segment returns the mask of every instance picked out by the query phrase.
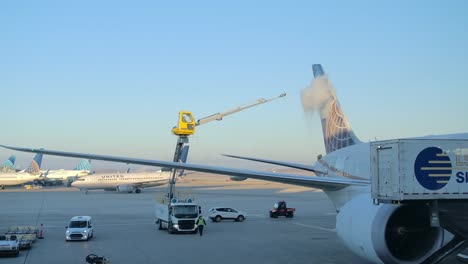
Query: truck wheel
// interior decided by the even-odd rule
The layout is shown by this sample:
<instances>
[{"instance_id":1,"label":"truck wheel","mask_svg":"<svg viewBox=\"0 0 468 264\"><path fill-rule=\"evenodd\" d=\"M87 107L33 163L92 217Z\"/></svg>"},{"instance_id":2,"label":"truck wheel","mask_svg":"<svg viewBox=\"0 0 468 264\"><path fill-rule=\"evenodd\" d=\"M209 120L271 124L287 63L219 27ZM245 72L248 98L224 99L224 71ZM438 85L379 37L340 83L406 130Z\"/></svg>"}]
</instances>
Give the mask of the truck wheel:
<instances>
[{"instance_id":1,"label":"truck wheel","mask_svg":"<svg viewBox=\"0 0 468 264\"><path fill-rule=\"evenodd\" d=\"M162 230L163 229L162 225L162 221L159 220L159 226L158 230Z\"/></svg>"},{"instance_id":2,"label":"truck wheel","mask_svg":"<svg viewBox=\"0 0 468 264\"><path fill-rule=\"evenodd\" d=\"M292 214L291 212L289 215L290 218L293 218L294 216L293 212Z\"/></svg>"},{"instance_id":3,"label":"truck wheel","mask_svg":"<svg viewBox=\"0 0 468 264\"><path fill-rule=\"evenodd\" d=\"M244 216L240 215L239 215L236 220L239 222L245 221L243 220L245 219Z\"/></svg>"},{"instance_id":4,"label":"truck wheel","mask_svg":"<svg viewBox=\"0 0 468 264\"><path fill-rule=\"evenodd\" d=\"M168 228L167 229L169 234L174 234L175 232L174 227L173 229L172 225L168 225Z\"/></svg>"},{"instance_id":5,"label":"truck wheel","mask_svg":"<svg viewBox=\"0 0 468 264\"><path fill-rule=\"evenodd\" d=\"M215 217L215 222L220 222L222 218L222 217L218 215L218 216Z\"/></svg>"}]
</instances>

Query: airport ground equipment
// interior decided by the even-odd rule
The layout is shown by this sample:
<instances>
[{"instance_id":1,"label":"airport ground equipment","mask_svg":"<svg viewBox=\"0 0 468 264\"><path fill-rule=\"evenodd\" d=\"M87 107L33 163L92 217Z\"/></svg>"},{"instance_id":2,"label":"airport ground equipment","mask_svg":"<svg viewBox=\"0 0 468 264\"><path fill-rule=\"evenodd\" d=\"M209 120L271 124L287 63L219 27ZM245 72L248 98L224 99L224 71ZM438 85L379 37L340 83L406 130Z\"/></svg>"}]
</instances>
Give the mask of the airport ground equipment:
<instances>
[{"instance_id":1,"label":"airport ground equipment","mask_svg":"<svg viewBox=\"0 0 468 264\"><path fill-rule=\"evenodd\" d=\"M279 216L284 216L290 218L291 218L294 216L295 208L288 208L286 202L284 201L279 201L275 203L273 209L269 211L269 214L271 218L276 218Z\"/></svg>"},{"instance_id":2,"label":"airport ground equipment","mask_svg":"<svg viewBox=\"0 0 468 264\"><path fill-rule=\"evenodd\" d=\"M177 171L176 169L167 169L163 168L163 170L172 171L169 181L167 194L163 197L161 201L155 204L155 208L156 224L158 224L160 230L165 229L170 233L183 232L188 232L197 233L196 221L201 213L201 207L194 203L193 198L182 199L174 196ZM177 126L173 127L172 133L178 136L173 161L177 162L185 160L188 153L189 136L194 134L196 127L212 121L220 121L224 117L251 107L265 103L286 96L283 92L281 95L270 99L259 99L254 103L239 107L220 113L214 114L196 121L191 111L180 111Z\"/></svg>"},{"instance_id":3,"label":"airport ground equipment","mask_svg":"<svg viewBox=\"0 0 468 264\"><path fill-rule=\"evenodd\" d=\"M0 235L0 254L9 254L15 256L15 257L19 255L20 246L19 245L19 241L17 240L15 235L12 235L7 238L8 237L4 235Z\"/></svg>"},{"instance_id":4,"label":"airport ground equipment","mask_svg":"<svg viewBox=\"0 0 468 264\"><path fill-rule=\"evenodd\" d=\"M188 152L189 136L195 134L196 127L213 121L221 121L224 117L244 110L249 108L275 100L282 97L286 96L286 93L283 93L278 96L269 99L259 98L256 102L242 106L234 108L224 112L214 114L200 119L196 121L191 111L180 111L177 126L172 128L172 133L178 137L175 149L173 161L176 162L183 160L183 155L187 155ZM167 198L171 201L174 197L174 195L177 171L176 169L167 169L167 170L172 171L168 186ZM165 207L169 206L168 202ZM165 168L162 170L166 170Z\"/></svg>"},{"instance_id":5,"label":"airport ground equipment","mask_svg":"<svg viewBox=\"0 0 468 264\"><path fill-rule=\"evenodd\" d=\"M10 226L5 234L6 237L8 238L12 236L15 236L19 243L20 250L21 249L30 249L38 236L39 232L39 228L35 226Z\"/></svg>"},{"instance_id":6,"label":"airport ground equipment","mask_svg":"<svg viewBox=\"0 0 468 264\"><path fill-rule=\"evenodd\" d=\"M168 205L167 196L164 200L159 203L156 203L155 208L156 224L160 225L159 226L159 230L163 230L165 229L171 234L179 232L183 232L196 233L198 229L197 228L196 222L198 218L201 214L201 208L194 202L192 198L180 199L173 197Z\"/></svg>"},{"instance_id":7,"label":"airport ground equipment","mask_svg":"<svg viewBox=\"0 0 468 264\"><path fill-rule=\"evenodd\" d=\"M196 127L213 121L221 121L224 117L244 110L249 108L275 100L282 97L286 96L286 92L279 95L279 96L268 99L260 98L254 103L248 104L244 106L237 107L224 112L214 114L200 119L196 121L191 111L180 111L179 114L178 122L177 126L173 127L172 133L178 136L189 136L194 134Z\"/></svg>"},{"instance_id":8,"label":"airport ground equipment","mask_svg":"<svg viewBox=\"0 0 468 264\"><path fill-rule=\"evenodd\" d=\"M402 139L372 142L370 145L371 191L374 204L384 203L399 204L403 207L410 205L417 208L427 208L431 227L441 227L453 234L454 238L425 260L424 264L442 263L449 258L457 254L468 246L468 140L450 139L438 139L434 136L434 139Z\"/></svg>"},{"instance_id":9,"label":"airport ground equipment","mask_svg":"<svg viewBox=\"0 0 468 264\"><path fill-rule=\"evenodd\" d=\"M111 263L109 259L108 260L105 256L99 257L98 255L94 254L90 254L86 256L85 260L87 263L94 264L109 264Z\"/></svg>"},{"instance_id":10,"label":"airport ground equipment","mask_svg":"<svg viewBox=\"0 0 468 264\"><path fill-rule=\"evenodd\" d=\"M19 243L19 249L30 249L35 241L37 237L36 234L5 234L5 235L7 238L7 240L12 240L12 237L16 237L16 239Z\"/></svg>"}]
</instances>

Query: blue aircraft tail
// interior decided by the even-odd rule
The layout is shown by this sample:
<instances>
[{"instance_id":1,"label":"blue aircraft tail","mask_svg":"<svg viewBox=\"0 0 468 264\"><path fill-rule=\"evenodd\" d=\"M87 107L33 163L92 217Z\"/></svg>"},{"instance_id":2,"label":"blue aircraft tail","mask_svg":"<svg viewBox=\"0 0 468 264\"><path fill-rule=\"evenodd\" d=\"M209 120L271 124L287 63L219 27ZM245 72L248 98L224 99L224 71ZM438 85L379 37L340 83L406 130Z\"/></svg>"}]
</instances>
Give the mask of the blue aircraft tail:
<instances>
[{"instance_id":1,"label":"blue aircraft tail","mask_svg":"<svg viewBox=\"0 0 468 264\"><path fill-rule=\"evenodd\" d=\"M74 169L75 170L80 170L91 171L91 161L87 159L83 159Z\"/></svg>"},{"instance_id":2,"label":"blue aircraft tail","mask_svg":"<svg viewBox=\"0 0 468 264\"><path fill-rule=\"evenodd\" d=\"M315 64L312 66L314 77L313 85L320 85L324 86L323 89L328 89L327 94L328 98L321 104L320 114L322 126L325 147L327 153L362 142L355 136L355 135L340 105L332 86L328 83L328 78L320 64Z\"/></svg>"},{"instance_id":3,"label":"blue aircraft tail","mask_svg":"<svg viewBox=\"0 0 468 264\"><path fill-rule=\"evenodd\" d=\"M40 174L40 166L41 168L43 154L41 153L37 153L32 160L30 166L24 171L33 174Z\"/></svg>"},{"instance_id":4,"label":"blue aircraft tail","mask_svg":"<svg viewBox=\"0 0 468 264\"><path fill-rule=\"evenodd\" d=\"M14 165L16 160L16 157L13 155L12 154L3 164L1 170L3 172L15 171Z\"/></svg>"}]
</instances>

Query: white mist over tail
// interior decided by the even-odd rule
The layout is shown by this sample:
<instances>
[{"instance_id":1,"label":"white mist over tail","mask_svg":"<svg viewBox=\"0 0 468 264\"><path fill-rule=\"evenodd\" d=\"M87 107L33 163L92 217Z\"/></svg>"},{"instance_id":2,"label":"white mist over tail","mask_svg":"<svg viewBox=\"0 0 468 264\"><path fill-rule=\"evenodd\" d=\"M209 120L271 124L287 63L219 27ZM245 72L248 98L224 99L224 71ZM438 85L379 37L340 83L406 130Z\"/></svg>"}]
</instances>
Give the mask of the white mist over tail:
<instances>
[{"instance_id":1,"label":"white mist over tail","mask_svg":"<svg viewBox=\"0 0 468 264\"><path fill-rule=\"evenodd\" d=\"M301 99L303 108L305 113L312 113L319 112L322 118L323 117L327 116L329 108L330 110L329 104L335 100L336 96L335 92L326 75L313 80L309 86L304 89L301 93Z\"/></svg>"},{"instance_id":2,"label":"white mist over tail","mask_svg":"<svg viewBox=\"0 0 468 264\"><path fill-rule=\"evenodd\" d=\"M361 142L354 134L348 121L342 110L340 105L337 99L335 91L324 72L320 64L313 64L314 79L310 85L303 90L301 94L301 99L306 118L308 122L312 122L312 117L315 112L319 112L320 116L324 141L326 152L329 153L334 151Z\"/></svg>"}]
</instances>

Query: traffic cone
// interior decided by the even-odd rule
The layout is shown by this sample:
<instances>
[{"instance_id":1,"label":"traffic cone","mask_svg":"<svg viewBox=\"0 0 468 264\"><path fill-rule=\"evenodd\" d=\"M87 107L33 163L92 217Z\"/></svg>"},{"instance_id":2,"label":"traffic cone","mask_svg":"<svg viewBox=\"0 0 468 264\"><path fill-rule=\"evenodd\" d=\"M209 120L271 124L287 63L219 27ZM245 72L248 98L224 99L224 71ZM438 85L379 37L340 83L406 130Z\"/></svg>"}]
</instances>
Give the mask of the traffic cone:
<instances>
[{"instance_id":1,"label":"traffic cone","mask_svg":"<svg viewBox=\"0 0 468 264\"><path fill-rule=\"evenodd\" d=\"M40 231L37 238L40 239L44 239L43 232L43 224L41 224Z\"/></svg>"}]
</instances>

